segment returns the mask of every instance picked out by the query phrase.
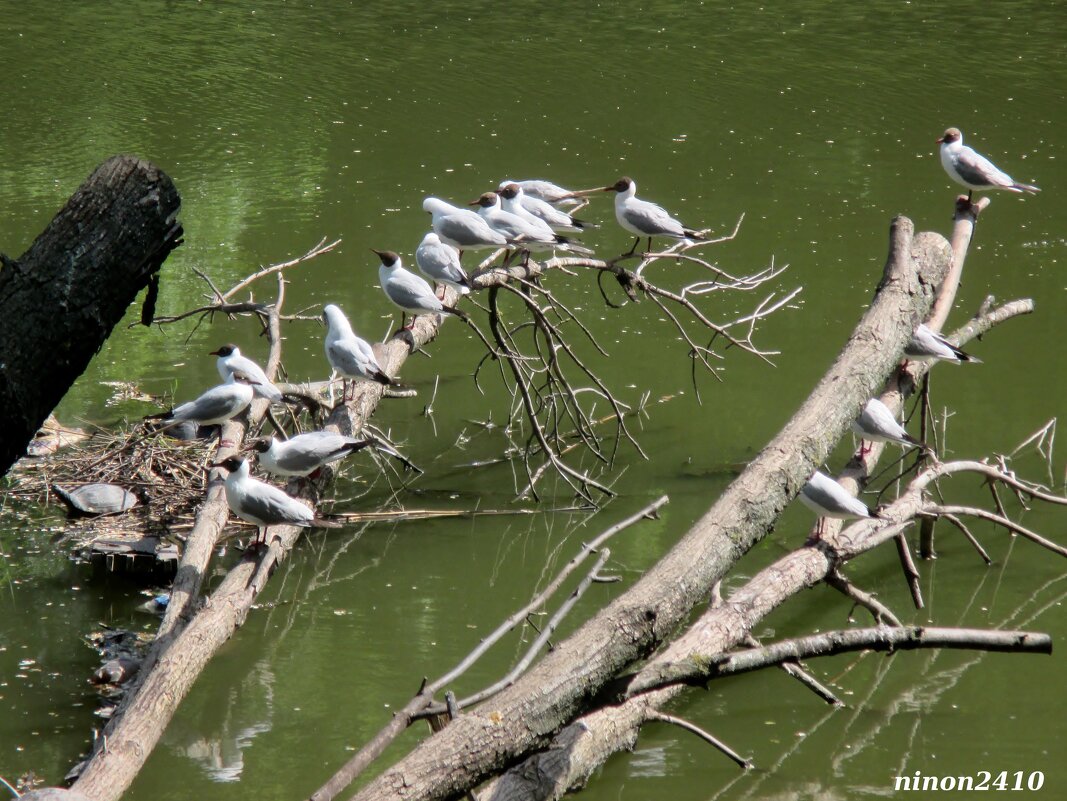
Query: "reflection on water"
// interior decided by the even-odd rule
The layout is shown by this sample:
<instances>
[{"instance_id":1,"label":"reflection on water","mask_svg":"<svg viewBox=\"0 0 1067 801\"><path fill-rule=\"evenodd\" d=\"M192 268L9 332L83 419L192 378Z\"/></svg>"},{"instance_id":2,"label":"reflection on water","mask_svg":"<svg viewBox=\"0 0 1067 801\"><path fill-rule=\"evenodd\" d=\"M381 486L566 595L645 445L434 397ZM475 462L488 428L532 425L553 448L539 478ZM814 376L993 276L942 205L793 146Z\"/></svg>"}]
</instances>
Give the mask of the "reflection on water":
<instances>
[{"instance_id":1,"label":"reflection on water","mask_svg":"<svg viewBox=\"0 0 1067 801\"><path fill-rule=\"evenodd\" d=\"M165 739L166 746L194 761L213 782L236 782L241 778L244 768L244 751L252 746L256 736L271 731L274 712L274 675L265 663L259 662L251 671L235 678L237 683L224 693L218 687L212 688L209 702L201 697L195 699L204 702L199 716L182 715L181 722L169 729Z\"/></svg>"}]
</instances>

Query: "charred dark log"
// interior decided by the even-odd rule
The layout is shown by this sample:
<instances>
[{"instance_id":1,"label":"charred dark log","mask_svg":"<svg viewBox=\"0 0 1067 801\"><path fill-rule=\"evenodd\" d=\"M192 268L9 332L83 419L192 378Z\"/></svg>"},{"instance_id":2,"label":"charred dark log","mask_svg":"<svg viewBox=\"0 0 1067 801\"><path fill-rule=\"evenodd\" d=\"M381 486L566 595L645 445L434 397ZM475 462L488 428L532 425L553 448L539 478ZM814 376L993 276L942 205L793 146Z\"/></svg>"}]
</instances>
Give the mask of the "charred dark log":
<instances>
[{"instance_id":1,"label":"charred dark log","mask_svg":"<svg viewBox=\"0 0 1067 801\"><path fill-rule=\"evenodd\" d=\"M181 242L182 228L177 219L181 200L172 180L154 165L132 156L115 156L98 167L22 256L15 260L4 257L0 280L0 416L6 423L0 438L0 475L22 456L33 435L90 362L137 294L154 280L167 255Z\"/></svg>"}]
</instances>

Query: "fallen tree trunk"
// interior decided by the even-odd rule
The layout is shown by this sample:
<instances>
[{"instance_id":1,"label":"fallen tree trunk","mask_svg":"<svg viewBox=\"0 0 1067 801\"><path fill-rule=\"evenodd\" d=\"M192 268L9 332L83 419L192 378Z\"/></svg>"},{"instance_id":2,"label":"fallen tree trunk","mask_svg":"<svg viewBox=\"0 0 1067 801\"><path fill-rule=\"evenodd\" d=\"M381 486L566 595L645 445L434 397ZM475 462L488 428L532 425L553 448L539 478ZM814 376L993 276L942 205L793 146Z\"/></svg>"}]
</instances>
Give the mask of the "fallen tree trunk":
<instances>
[{"instance_id":1,"label":"fallen tree trunk","mask_svg":"<svg viewBox=\"0 0 1067 801\"><path fill-rule=\"evenodd\" d=\"M177 708L209 660L243 622L276 565L294 545L303 529L289 526L270 527L270 547L255 554L249 552L227 575L211 596L198 607L200 579L204 574L216 539L230 516L220 481L210 483L206 500L198 515L194 536L200 544L188 552L179 571L180 599L172 600L151 653L147 656L141 682L130 692L97 742L94 752L71 788L97 801L113 801L128 788L162 735ZM382 385L362 382L351 402L335 407L325 428L354 437L371 417L383 395ZM436 316L419 316L409 338L399 334L374 348L380 362L391 375L396 375L410 353L412 340L419 347L436 337L441 323ZM333 467L326 466L317 481L290 485L289 491L315 504L333 479ZM249 425L241 421L229 421L223 438L233 440L234 446L218 452L218 459L237 451ZM277 306L270 313L271 355L268 361L268 376L276 368L281 339L277 329ZM257 423L266 410L266 401L256 400L249 419Z\"/></svg>"},{"instance_id":2,"label":"fallen tree trunk","mask_svg":"<svg viewBox=\"0 0 1067 801\"><path fill-rule=\"evenodd\" d=\"M0 418L6 422L0 437L0 476L23 455L34 434L89 363L138 293L158 280L158 271L169 253L181 243L182 228L177 219L181 199L171 179L151 163L131 156L114 156L98 167L19 259L1 257L0 284ZM153 303L152 287L145 307Z\"/></svg>"},{"instance_id":3,"label":"fallen tree trunk","mask_svg":"<svg viewBox=\"0 0 1067 801\"><path fill-rule=\"evenodd\" d=\"M892 224L889 259L875 299L837 360L798 413L664 559L651 569L635 586L583 626L515 684L473 712L460 717L367 785L356 799L436 799L456 796L550 741L552 735L571 720L608 680L628 665L651 654L708 595L736 559L766 535L781 512L828 453L898 360L914 328L926 315L949 264L952 252L942 236L927 233L914 236L911 222L901 216ZM319 792L316 799L333 797Z\"/></svg>"},{"instance_id":4,"label":"fallen tree trunk","mask_svg":"<svg viewBox=\"0 0 1067 801\"><path fill-rule=\"evenodd\" d=\"M559 732L547 747L505 773L481 794L482 801L538 801L557 798L579 787L614 753L633 748L642 725L657 718L657 710L684 690L682 685L663 686L662 673L672 666L692 662L704 665L738 645L765 615L803 589L840 576L837 566L894 535L883 528L877 541L865 536L881 524L854 525L842 538L840 521L827 520L822 541L813 541L779 559L738 588L727 601L709 608L687 631L637 673L614 682L605 693L604 706L581 716ZM989 202L984 198L976 211L957 215L953 238L953 266L940 291L929 323L940 328L954 299L976 215ZM1033 311L1032 301L1014 301L995 309L989 297L978 316L956 332L955 339L962 344L1006 320ZM907 386L900 388L897 380L904 371L896 371L881 399L896 410L930 366L915 362L909 366ZM876 463L885 445L876 442L867 454L851 461L841 483L855 491ZM890 519L903 520L919 511L926 481L913 483L906 494L891 506ZM870 601L872 614L880 613L876 602Z\"/></svg>"}]
</instances>

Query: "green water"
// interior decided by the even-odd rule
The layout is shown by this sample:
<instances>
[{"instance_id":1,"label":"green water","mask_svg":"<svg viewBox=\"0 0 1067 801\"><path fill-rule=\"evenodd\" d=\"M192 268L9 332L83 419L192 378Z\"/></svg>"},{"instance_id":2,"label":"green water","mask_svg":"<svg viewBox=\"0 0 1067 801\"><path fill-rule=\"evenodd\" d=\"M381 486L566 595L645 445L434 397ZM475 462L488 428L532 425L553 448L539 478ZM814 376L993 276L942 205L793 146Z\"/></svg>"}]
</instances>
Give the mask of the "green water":
<instances>
[{"instance_id":1,"label":"green water","mask_svg":"<svg viewBox=\"0 0 1067 801\"><path fill-rule=\"evenodd\" d=\"M423 196L469 201L504 178L544 177L575 187L606 185L625 173L689 224L726 232L745 214L739 238L712 253L734 273L787 262L789 269L770 289L804 288L798 305L761 325L759 343L780 352L774 368L734 350L727 352L723 384L701 378L702 407L695 401L686 349L648 304L609 310L588 276L550 279L611 351L594 366L626 402L650 389L654 400L638 432L649 461L622 447L614 501L596 516L572 513L378 525L309 536L275 575L260 607L204 673L127 797L131 799L295 799L315 789L429 677L443 673L590 537L664 492L672 498L661 519L616 538L611 567L625 582L595 587L572 616L571 626L626 587L676 540L791 414L825 369L868 302L884 262L889 220L903 212L920 228L948 232L955 190L938 163L934 140L951 124L1018 179L1044 188L1037 198L998 196L978 227L952 324L965 321L986 295L1035 298L1037 313L1004 326L971 347L984 365L935 370L935 405L950 410L949 455L967 457L1006 451L1063 409L1064 222L1065 12L1055 4L811 4L807 9L678 3L619 5L254 3L0 4L5 111L0 127L0 250L18 256L97 164L116 152L133 152L162 166L182 192L185 242L166 262L159 313L179 312L202 301L198 267L224 287L258 267L303 253L322 237L343 239L340 249L291 273L288 309L338 301L364 335L380 339L393 324L368 247L412 253L427 226ZM1060 651L1054 657L928 653L836 658L811 665L850 705L833 712L783 674L766 671L691 693L672 710L716 733L758 764L747 775L687 734L660 725L646 727L634 753L616 757L591 780L586 799L851 798L892 795L894 775L1044 771L1045 787L1028 797L1063 798L1067 786L1063 769L1063 561L991 528L974 527L996 563L987 569L960 538L942 534L938 561L921 565L927 609L913 613L893 552L870 553L849 574L911 621L1047 630ZM97 579L47 544L52 531L32 521L0 532L0 775L10 781L29 772L56 783L90 742L95 697L85 680L97 660L82 638L102 625L151 629L135 587ZM479 395L470 379L481 345L452 322L423 358L409 360L402 376L421 396L385 404L377 417L427 472L401 500L407 507L508 508L515 486L510 467L468 470L463 464L499 454L504 439L468 421L505 419L507 404L498 387ZM103 381L134 380L147 390L191 397L217 380L211 350L229 340L257 358L266 351L253 322L217 320L213 326L118 329L59 410L66 421L110 422L152 411L139 403L110 404ZM847 625L848 604L822 587L797 597L755 632L767 640ZM285 368L293 378L324 378L320 328L311 322L286 325ZM733 584L802 541L812 518L798 507L739 568ZM358 459L338 492L356 509L377 507L390 492ZM584 213L604 225L585 242L607 256L630 247L604 196ZM509 640L458 684L460 695L497 677L522 649ZM1025 524L1062 542L1063 516L1035 508ZM954 501L985 501L977 481L962 478L944 488ZM715 308L723 318L743 313L754 301L732 296ZM548 485L546 505L565 505L570 498ZM1040 478L1038 460L1023 459L1017 469ZM432 418L421 414L440 376ZM828 464L837 469L847 457L846 441Z\"/></svg>"}]
</instances>

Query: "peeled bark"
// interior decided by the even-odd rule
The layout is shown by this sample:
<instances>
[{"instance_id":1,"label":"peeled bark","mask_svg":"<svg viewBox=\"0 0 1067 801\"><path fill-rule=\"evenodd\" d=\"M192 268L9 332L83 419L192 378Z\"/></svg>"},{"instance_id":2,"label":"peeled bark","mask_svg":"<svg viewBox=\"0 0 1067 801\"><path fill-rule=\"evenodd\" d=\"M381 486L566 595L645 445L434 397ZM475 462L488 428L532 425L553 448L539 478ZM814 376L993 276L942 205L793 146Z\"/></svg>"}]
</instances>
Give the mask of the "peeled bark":
<instances>
[{"instance_id":1,"label":"peeled bark","mask_svg":"<svg viewBox=\"0 0 1067 801\"><path fill-rule=\"evenodd\" d=\"M169 253L181 243L182 228L177 219L181 199L171 179L151 163L131 156L114 156L99 166L18 260L2 257L0 276L0 419L6 421L0 439L0 476L24 453L33 435L84 370L141 289L157 281L159 269Z\"/></svg>"},{"instance_id":2,"label":"peeled bark","mask_svg":"<svg viewBox=\"0 0 1067 801\"><path fill-rule=\"evenodd\" d=\"M899 216L892 224L889 260L874 300L837 360L801 409L675 547L632 588L578 630L510 688L420 744L410 754L367 785L355 799L434 799L455 797L548 742L619 670L649 655L675 631L739 557L768 534L778 516L845 431L867 399L873 395L897 361L915 326L925 317L952 258L946 239L928 232L914 237L911 221Z\"/></svg>"}]
</instances>

